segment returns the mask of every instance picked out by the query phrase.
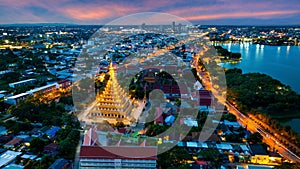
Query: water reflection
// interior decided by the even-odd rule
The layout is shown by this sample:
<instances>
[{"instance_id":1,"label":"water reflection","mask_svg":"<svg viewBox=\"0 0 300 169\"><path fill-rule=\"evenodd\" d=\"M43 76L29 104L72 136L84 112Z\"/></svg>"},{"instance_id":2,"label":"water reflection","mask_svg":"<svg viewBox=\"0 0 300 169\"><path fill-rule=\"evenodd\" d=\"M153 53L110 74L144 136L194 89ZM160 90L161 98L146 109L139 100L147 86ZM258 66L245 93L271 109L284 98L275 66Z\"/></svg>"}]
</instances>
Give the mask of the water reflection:
<instances>
[{"instance_id":1,"label":"water reflection","mask_svg":"<svg viewBox=\"0 0 300 169\"><path fill-rule=\"evenodd\" d=\"M286 54L287 57L290 51L290 46L287 46L286 48L286 52L287 56Z\"/></svg>"},{"instance_id":2,"label":"water reflection","mask_svg":"<svg viewBox=\"0 0 300 169\"><path fill-rule=\"evenodd\" d=\"M265 73L271 75L286 84L291 86L295 90L300 94L300 73L298 76L297 72L300 72L300 65L299 67L300 59L300 46L286 46L286 50L284 45L280 47L276 46L269 46L247 43L242 44L231 44L229 52L240 52L242 56L242 61L237 64L232 64L228 63L224 64L224 67L229 68L233 68L235 67L243 69L243 72L258 72ZM229 44L221 44L224 48L228 49ZM287 50L289 52L283 52ZM288 57L293 56L295 57Z\"/></svg>"},{"instance_id":3,"label":"water reflection","mask_svg":"<svg viewBox=\"0 0 300 169\"><path fill-rule=\"evenodd\" d=\"M259 54L260 50L260 45L258 44L256 44L255 54L255 58L257 58Z\"/></svg>"},{"instance_id":4,"label":"water reflection","mask_svg":"<svg viewBox=\"0 0 300 169\"><path fill-rule=\"evenodd\" d=\"M282 47L274 46L270 46L251 44L245 45L247 44L234 44L230 46L230 52L240 52L242 55L242 61L237 64L224 63L222 66L228 68L241 68L244 73L252 72L256 72L268 74L274 78L280 80L284 84L289 85L294 90L298 93L300 93L300 74L297 72L300 72L300 65L299 67L300 59L300 46L280 46ZM300 127L299 126L300 122L298 118L298 120L290 121L285 124L290 125L293 129L299 132ZM227 49L228 45L224 44L222 46Z\"/></svg>"}]
</instances>

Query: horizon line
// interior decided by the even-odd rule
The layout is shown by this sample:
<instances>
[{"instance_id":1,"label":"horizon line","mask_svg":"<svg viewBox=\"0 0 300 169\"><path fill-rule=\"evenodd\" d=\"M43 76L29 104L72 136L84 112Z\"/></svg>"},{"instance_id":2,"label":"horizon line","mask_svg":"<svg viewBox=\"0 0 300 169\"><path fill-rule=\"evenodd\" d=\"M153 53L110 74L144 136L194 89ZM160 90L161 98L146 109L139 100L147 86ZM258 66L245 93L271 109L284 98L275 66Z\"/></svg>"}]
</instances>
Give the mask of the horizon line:
<instances>
[{"instance_id":1,"label":"horizon line","mask_svg":"<svg viewBox=\"0 0 300 169\"><path fill-rule=\"evenodd\" d=\"M104 26L107 24L88 24L72 23L48 22L42 22L38 23L39 22L35 23L3 23L1 24L0 22L0 26L17 26L32 25L30 26L39 25L58 25L83 26ZM300 24L200 24L194 23L191 25L196 26L300 26ZM137 24L132 24L134 25L127 25L130 26L137 26ZM161 24L150 24L153 25L163 25ZM120 26L118 25L107 25L110 26ZM170 25L172 24L171 22ZM169 24L164 24L167 25ZM124 26L126 26L125 24Z\"/></svg>"}]
</instances>

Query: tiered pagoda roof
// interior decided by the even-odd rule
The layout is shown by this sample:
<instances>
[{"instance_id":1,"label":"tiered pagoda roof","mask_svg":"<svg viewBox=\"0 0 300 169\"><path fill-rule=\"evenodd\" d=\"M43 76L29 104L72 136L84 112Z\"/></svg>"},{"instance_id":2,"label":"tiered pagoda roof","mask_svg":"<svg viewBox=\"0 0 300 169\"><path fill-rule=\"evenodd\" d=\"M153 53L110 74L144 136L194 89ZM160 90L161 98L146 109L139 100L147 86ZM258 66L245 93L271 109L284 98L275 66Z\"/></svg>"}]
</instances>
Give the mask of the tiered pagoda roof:
<instances>
[{"instance_id":1,"label":"tiered pagoda roof","mask_svg":"<svg viewBox=\"0 0 300 169\"><path fill-rule=\"evenodd\" d=\"M101 93L96 96L97 101L96 106L92 109L90 111L90 118L108 120L125 121L123 120L128 121L132 120L131 114L133 111L133 107L132 103L127 94L122 88L118 82L116 77L115 74L112 64L110 64L108 75L110 76L104 89Z\"/></svg>"}]
</instances>

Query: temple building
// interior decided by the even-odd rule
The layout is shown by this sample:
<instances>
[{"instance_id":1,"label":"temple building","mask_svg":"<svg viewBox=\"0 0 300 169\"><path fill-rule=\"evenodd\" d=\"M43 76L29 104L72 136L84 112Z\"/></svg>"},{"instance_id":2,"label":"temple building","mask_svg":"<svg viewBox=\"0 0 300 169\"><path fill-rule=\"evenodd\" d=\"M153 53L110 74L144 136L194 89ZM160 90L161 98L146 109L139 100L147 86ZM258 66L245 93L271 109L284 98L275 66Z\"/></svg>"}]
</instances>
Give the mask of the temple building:
<instances>
[{"instance_id":1,"label":"temple building","mask_svg":"<svg viewBox=\"0 0 300 169\"><path fill-rule=\"evenodd\" d=\"M134 107L131 100L130 99L129 95L124 91L118 82L115 73L113 66L110 64L108 73L109 75L109 79L103 91L96 95L96 102L95 106L91 109L88 115L90 119L92 119L96 122L107 121L111 124L115 124L117 122L122 122L125 124L130 124L135 121L135 120L132 115L134 111Z\"/></svg>"},{"instance_id":2,"label":"temple building","mask_svg":"<svg viewBox=\"0 0 300 169\"><path fill-rule=\"evenodd\" d=\"M104 136L102 131L102 137L98 133L97 128L93 127L95 128L91 128L85 133L83 142L80 148L79 159L79 168L84 169L98 168L101 169L133 169L131 168L140 169L157 169L157 146L150 146L146 145L146 140L140 145L133 145L131 146L118 144L114 146L110 145L107 145L106 137L107 135Z\"/></svg>"}]
</instances>

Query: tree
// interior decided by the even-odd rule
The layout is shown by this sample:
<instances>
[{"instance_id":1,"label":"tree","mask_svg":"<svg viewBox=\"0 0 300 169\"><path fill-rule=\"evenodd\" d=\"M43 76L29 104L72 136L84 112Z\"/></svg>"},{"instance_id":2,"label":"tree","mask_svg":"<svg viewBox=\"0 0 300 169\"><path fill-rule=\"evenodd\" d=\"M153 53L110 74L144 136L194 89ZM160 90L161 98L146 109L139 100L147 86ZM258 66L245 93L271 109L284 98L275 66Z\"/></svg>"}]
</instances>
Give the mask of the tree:
<instances>
[{"instance_id":1,"label":"tree","mask_svg":"<svg viewBox=\"0 0 300 169\"><path fill-rule=\"evenodd\" d=\"M248 139L248 142L251 142L255 144L257 143L261 143L263 138L263 136L258 132L254 132L256 133L251 134Z\"/></svg>"},{"instance_id":2,"label":"tree","mask_svg":"<svg viewBox=\"0 0 300 169\"><path fill-rule=\"evenodd\" d=\"M223 120L227 120L231 122L236 122L237 120L235 115L230 113L227 114L226 113L223 117Z\"/></svg>"},{"instance_id":3,"label":"tree","mask_svg":"<svg viewBox=\"0 0 300 169\"><path fill-rule=\"evenodd\" d=\"M40 163L40 164L39 168L44 169L45 167L45 169L49 167L55 160L54 158L47 155L44 155L41 160Z\"/></svg>"},{"instance_id":4,"label":"tree","mask_svg":"<svg viewBox=\"0 0 300 169\"><path fill-rule=\"evenodd\" d=\"M4 74L2 78L0 78L4 80L8 83L11 83L19 80L20 74L16 72L11 72Z\"/></svg>"},{"instance_id":5,"label":"tree","mask_svg":"<svg viewBox=\"0 0 300 169\"><path fill-rule=\"evenodd\" d=\"M37 154L42 152L44 148L45 144L45 142L39 138L33 138L30 143L30 148L33 153Z\"/></svg>"},{"instance_id":6,"label":"tree","mask_svg":"<svg viewBox=\"0 0 300 169\"><path fill-rule=\"evenodd\" d=\"M148 136L156 136L161 133L162 133L167 130L166 126L157 124L152 124L147 127L148 128L146 134Z\"/></svg>"},{"instance_id":7,"label":"tree","mask_svg":"<svg viewBox=\"0 0 300 169\"><path fill-rule=\"evenodd\" d=\"M59 102L67 105L73 105L73 97L71 96L65 96L61 97L59 101L61 101Z\"/></svg>"},{"instance_id":8,"label":"tree","mask_svg":"<svg viewBox=\"0 0 300 169\"><path fill-rule=\"evenodd\" d=\"M210 167L214 168L216 169L221 167L222 161L222 154L216 149L212 149L211 148L203 150L198 153L198 156L200 156L204 159L208 161L210 161Z\"/></svg>"},{"instance_id":9,"label":"tree","mask_svg":"<svg viewBox=\"0 0 300 169\"><path fill-rule=\"evenodd\" d=\"M275 169L300 169L300 163L295 163L297 164L291 163L287 163L285 162L280 165L275 167Z\"/></svg>"},{"instance_id":10,"label":"tree","mask_svg":"<svg viewBox=\"0 0 300 169\"><path fill-rule=\"evenodd\" d=\"M172 148L172 149L167 151L163 153L158 155L158 164L161 168L165 168L172 167L179 168L179 166L185 165L187 160L192 160L192 156L184 149L176 146L177 147Z\"/></svg>"},{"instance_id":11,"label":"tree","mask_svg":"<svg viewBox=\"0 0 300 169\"><path fill-rule=\"evenodd\" d=\"M73 159L73 158L75 154L75 148L73 144L72 145L72 140L68 139L64 139L66 140L61 141L59 145L59 154L64 157L68 159Z\"/></svg>"},{"instance_id":12,"label":"tree","mask_svg":"<svg viewBox=\"0 0 300 169\"><path fill-rule=\"evenodd\" d=\"M241 138L239 134L227 134L226 136L225 134L226 141L231 142L242 142Z\"/></svg>"}]
</instances>

